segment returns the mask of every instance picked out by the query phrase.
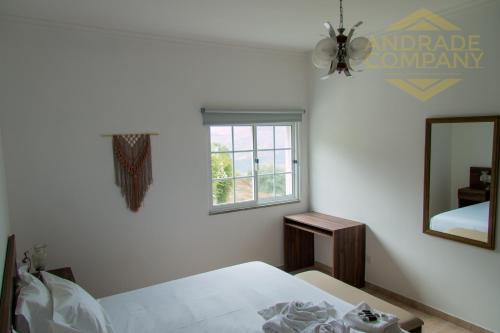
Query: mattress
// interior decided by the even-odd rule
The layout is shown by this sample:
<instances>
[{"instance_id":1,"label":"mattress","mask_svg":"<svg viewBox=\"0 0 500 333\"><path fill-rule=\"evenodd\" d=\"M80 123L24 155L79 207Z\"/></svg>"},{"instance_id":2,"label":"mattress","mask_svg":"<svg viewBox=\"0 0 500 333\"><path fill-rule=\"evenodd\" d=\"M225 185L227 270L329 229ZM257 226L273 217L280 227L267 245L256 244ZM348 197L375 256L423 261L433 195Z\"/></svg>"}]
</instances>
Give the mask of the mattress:
<instances>
[{"instance_id":1,"label":"mattress","mask_svg":"<svg viewBox=\"0 0 500 333\"><path fill-rule=\"evenodd\" d=\"M441 213L431 218L430 223L430 229L435 231L446 232L451 229L455 228L459 228L473 230L480 232L486 233L488 232L489 210L489 201L481 203Z\"/></svg>"},{"instance_id":2,"label":"mattress","mask_svg":"<svg viewBox=\"0 0 500 333\"><path fill-rule=\"evenodd\" d=\"M315 302L326 301L334 305L339 317L351 310L353 306L327 293L300 279L294 277L276 268L261 262L250 262L172 281L100 299L99 301L108 313L116 332L124 333L211 332L225 333L246 332L262 332L263 319L258 315L257 311L279 302L298 300Z\"/></svg>"}]
</instances>

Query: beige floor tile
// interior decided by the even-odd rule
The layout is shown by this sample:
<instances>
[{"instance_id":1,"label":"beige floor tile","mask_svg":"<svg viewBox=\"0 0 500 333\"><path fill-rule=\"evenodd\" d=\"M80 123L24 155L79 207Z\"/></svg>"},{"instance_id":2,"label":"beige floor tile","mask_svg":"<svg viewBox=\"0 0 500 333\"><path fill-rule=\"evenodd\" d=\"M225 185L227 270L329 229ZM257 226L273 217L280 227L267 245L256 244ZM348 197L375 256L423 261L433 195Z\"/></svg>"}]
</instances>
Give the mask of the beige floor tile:
<instances>
[{"instance_id":1,"label":"beige floor tile","mask_svg":"<svg viewBox=\"0 0 500 333\"><path fill-rule=\"evenodd\" d=\"M368 288L364 288L363 290L375 296L385 300L412 313L423 320L424 324L422 332L425 333L473 333L473 332L456 325L440 318L413 308L405 304L377 292Z\"/></svg>"}]
</instances>

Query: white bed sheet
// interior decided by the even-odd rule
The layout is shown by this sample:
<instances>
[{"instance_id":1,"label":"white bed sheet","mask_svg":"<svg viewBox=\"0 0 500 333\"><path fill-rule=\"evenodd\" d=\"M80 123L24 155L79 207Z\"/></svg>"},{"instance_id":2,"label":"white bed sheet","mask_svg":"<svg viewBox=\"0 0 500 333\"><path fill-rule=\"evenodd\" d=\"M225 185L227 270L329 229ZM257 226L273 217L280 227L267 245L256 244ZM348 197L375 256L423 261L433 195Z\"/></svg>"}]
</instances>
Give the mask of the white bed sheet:
<instances>
[{"instance_id":1,"label":"white bed sheet","mask_svg":"<svg viewBox=\"0 0 500 333\"><path fill-rule=\"evenodd\" d=\"M445 232L453 228L463 228L488 233L489 209L489 201L441 213L431 218L430 225L430 230Z\"/></svg>"},{"instance_id":2,"label":"white bed sheet","mask_svg":"<svg viewBox=\"0 0 500 333\"><path fill-rule=\"evenodd\" d=\"M263 319L258 315L257 311L279 302L298 300L315 302L326 301L333 304L340 317L354 306L276 268L261 262L250 262L172 281L100 299L101 304L107 312L117 333L214 332L220 333L251 332L262 332Z\"/></svg>"}]
</instances>

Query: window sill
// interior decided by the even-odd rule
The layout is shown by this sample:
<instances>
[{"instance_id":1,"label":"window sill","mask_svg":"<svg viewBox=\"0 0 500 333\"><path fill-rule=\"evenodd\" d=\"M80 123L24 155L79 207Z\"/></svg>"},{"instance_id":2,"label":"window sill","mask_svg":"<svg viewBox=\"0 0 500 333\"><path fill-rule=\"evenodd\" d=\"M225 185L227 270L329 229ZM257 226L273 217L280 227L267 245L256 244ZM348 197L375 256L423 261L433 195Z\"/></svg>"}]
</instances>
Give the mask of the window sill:
<instances>
[{"instance_id":1,"label":"window sill","mask_svg":"<svg viewBox=\"0 0 500 333\"><path fill-rule=\"evenodd\" d=\"M290 204L301 203L300 199L295 199L287 201L274 202L266 203L255 206L247 207L235 208L231 208L216 210L209 211L209 215L216 215L229 213L248 210L263 208L268 207L284 205Z\"/></svg>"}]
</instances>

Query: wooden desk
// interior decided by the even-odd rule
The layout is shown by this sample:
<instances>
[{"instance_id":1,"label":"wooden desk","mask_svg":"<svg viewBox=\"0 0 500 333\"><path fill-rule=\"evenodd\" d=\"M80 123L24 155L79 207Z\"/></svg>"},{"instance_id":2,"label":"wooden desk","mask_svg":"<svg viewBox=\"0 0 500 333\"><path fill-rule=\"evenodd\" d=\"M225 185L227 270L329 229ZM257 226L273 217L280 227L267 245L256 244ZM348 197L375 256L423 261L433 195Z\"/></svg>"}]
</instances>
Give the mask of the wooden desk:
<instances>
[{"instance_id":1,"label":"wooden desk","mask_svg":"<svg viewBox=\"0 0 500 333\"><path fill-rule=\"evenodd\" d=\"M314 266L314 235L318 235L329 238L333 241L333 260L331 264L332 270L331 275L337 279L356 287L360 288L364 286L365 264L365 225L361 223L327 215L313 212L287 216L284 217L284 240L285 270L289 272L308 267Z\"/></svg>"}]
</instances>

